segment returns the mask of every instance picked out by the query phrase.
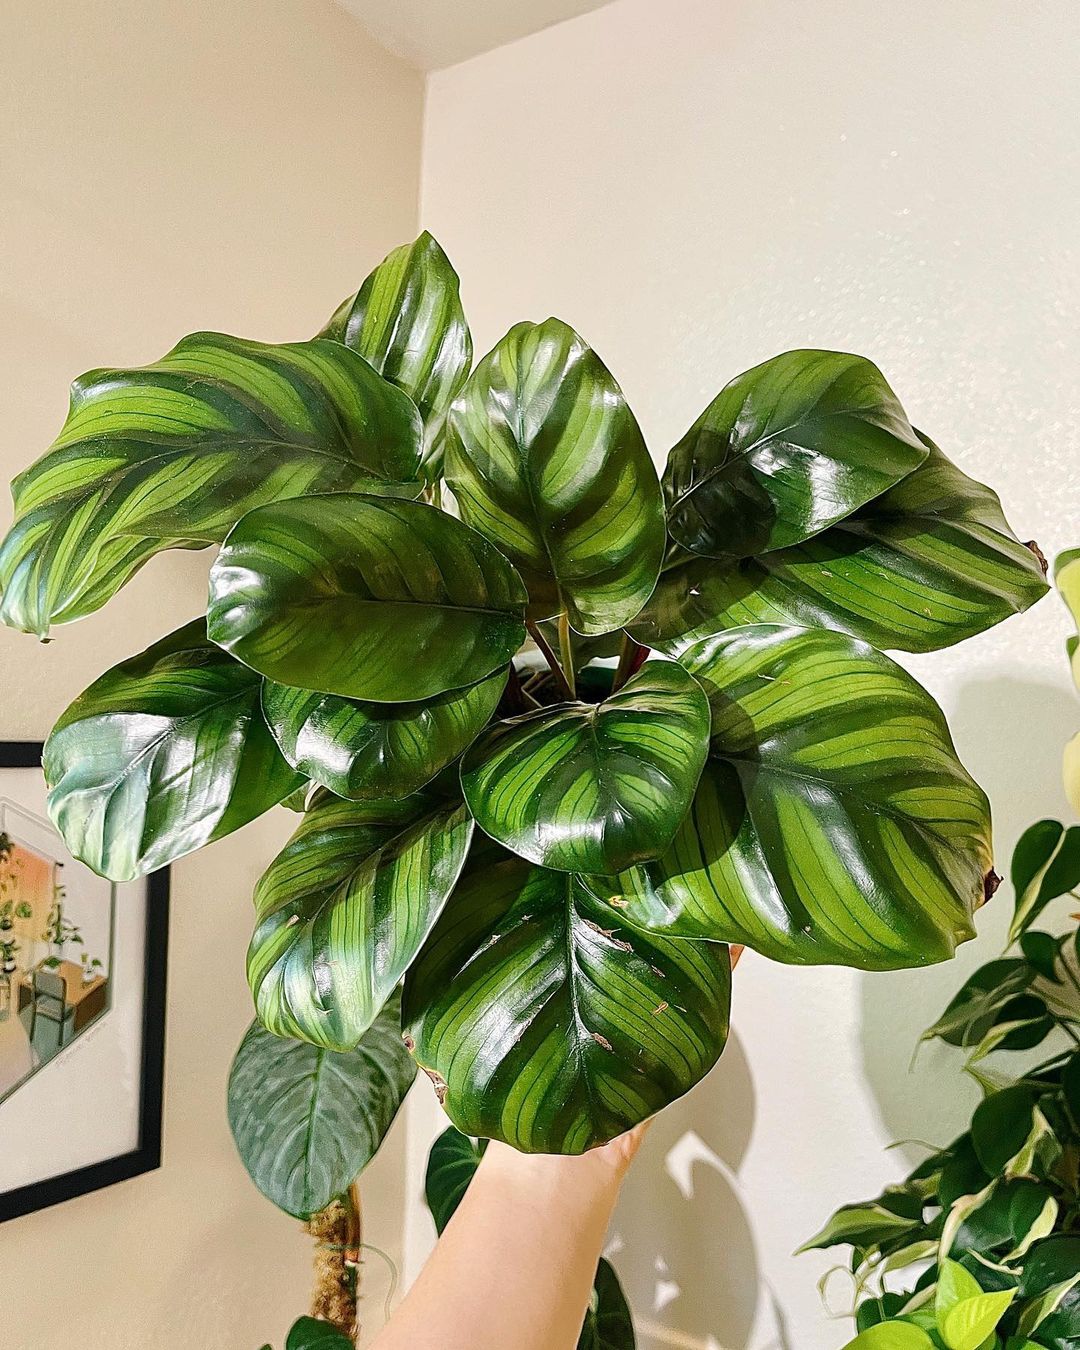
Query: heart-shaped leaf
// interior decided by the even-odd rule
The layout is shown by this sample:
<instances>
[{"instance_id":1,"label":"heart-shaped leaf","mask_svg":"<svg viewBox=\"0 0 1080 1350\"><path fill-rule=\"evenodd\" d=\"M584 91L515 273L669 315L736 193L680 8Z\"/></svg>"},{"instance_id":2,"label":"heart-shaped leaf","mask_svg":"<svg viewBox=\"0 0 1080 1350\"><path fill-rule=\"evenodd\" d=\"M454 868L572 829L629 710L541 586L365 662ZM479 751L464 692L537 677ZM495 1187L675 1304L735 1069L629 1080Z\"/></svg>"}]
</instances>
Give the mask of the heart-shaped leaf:
<instances>
[{"instance_id":1,"label":"heart-shaped leaf","mask_svg":"<svg viewBox=\"0 0 1080 1350\"><path fill-rule=\"evenodd\" d=\"M934 1344L927 1332L910 1322L898 1321L890 1321L875 1325L862 1332L854 1339L846 1344L843 1350L935 1350Z\"/></svg>"},{"instance_id":2,"label":"heart-shaped leaf","mask_svg":"<svg viewBox=\"0 0 1080 1350\"><path fill-rule=\"evenodd\" d=\"M358 1044L421 947L455 884L465 859L474 824L462 805L431 794L417 794L404 800L358 803L324 796L317 799L282 852L275 858L255 888L257 924L248 953L247 973L260 1021L268 1030L335 1050L347 1050Z\"/></svg>"},{"instance_id":3,"label":"heart-shaped leaf","mask_svg":"<svg viewBox=\"0 0 1080 1350\"><path fill-rule=\"evenodd\" d=\"M285 1350L354 1350L354 1341L331 1324L311 1317L302 1317L296 1321L290 1330L286 1339Z\"/></svg>"},{"instance_id":4,"label":"heart-shaped leaf","mask_svg":"<svg viewBox=\"0 0 1080 1350\"><path fill-rule=\"evenodd\" d=\"M340 494L278 503L248 514L230 533L211 572L208 630L213 640L273 681L380 703L427 699L476 682L507 663L524 639L524 589L514 569L484 537L449 515L427 505L361 495Z\"/></svg>"},{"instance_id":5,"label":"heart-shaped leaf","mask_svg":"<svg viewBox=\"0 0 1080 1350\"><path fill-rule=\"evenodd\" d=\"M943 1340L950 1350L979 1350L1016 1297L1015 1289L983 1294L963 1299L949 1309L939 1323Z\"/></svg>"},{"instance_id":6,"label":"heart-shaped leaf","mask_svg":"<svg viewBox=\"0 0 1080 1350\"><path fill-rule=\"evenodd\" d=\"M175 546L198 547L221 540L236 521L253 507L279 499L346 490L419 496L417 477L422 428L414 405L353 352L326 340L273 346L206 332L188 337L158 362L138 369L94 371L74 382L68 419L50 451L14 481L16 521L0 548L1 617L7 625L46 636L51 622L75 619L103 605L155 552Z\"/></svg>"},{"instance_id":7,"label":"heart-shaped leaf","mask_svg":"<svg viewBox=\"0 0 1080 1350\"><path fill-rule=\"evenodd\" d=\"M1050 902L1080 885L1080 826L1071 826L1066 830L1056 821L1044 820L1035 823L1026 830L1018 842L1012 858L1011 877L1015 895L1015 909L1010 929L1010 940L1014 941L1025 932Z\"/></svg>"},{"instance_id":8,"label":"heart-shaped leaf","mask_svg":"<svg viewBox=\"0 0 1080 1350\"><path fill-rule=\"evenodd\" d=\"M689 552L717 558L741 558L791 546L830 527L894 485L921 464L928 454L878 368L862 357L827 351L802 350L785 353L748 371L730 382L671 452L664 477L671 537Z\"/></svg>"},{"instance_id":9,"label":"heart-shaped leaf","mask_svg":"<svg viewBox=\"0 0 1080 1350\"><path fill-rule=\"evenodd\" d=\"M357 351L385 378L409 394L427 424L445 412L467 375L472 357L472 342L459 297L459 279L442 248L426 230L413 243L395 248L365 280L358 293L341 304L321 335L338 341Z\"/></svg>"},{"instance_id":10,"label":"heart-shaped leaf","mask_svg":"<svg viewBox=\"0 0 1080 1350\"><path fill-rule=\"evenodd\" d=\"M460 779L471 811L485 832L528 860L563 871L611 873L664 852L691 802L708 748L710 717L708 701L693 677L672 662L650 662L619 691L598 704L569 703L539 710L495 725L466 753Z\"/></svg>"},{"instance_id":11,"label":"heart-shaped leaf","mask_svg":"<svg viewBox=\"0 0 1080 1350\"><path fill-rule=\"evenodd\" d=\"M204 620L197 620L102 675L64 712L46 743L43 759L51 816L72 854L102 875L121 882L158 869L251 821L294 791L303 780L280 755L260 712L258 676L207 640Z\"/></svg>"},{"instance_id":12,"label":"heart-shaped leaf","mask_svg":"<svg viewBox=\"0 0 1080 1350\"><path fill-rule=\"evenodd\" d=\"M973 933L971 918L991 862L989 804L956 758L942 713L924 689L883 654L843 634L758 624L698 643L680 657L710 698L713 720L709 758L690 812L663 858L622 874L604 889L624 917L655 932L745 944L776 960L797 963L839 963L866 969L889 969L944 960Z\"/></svg>"},{"instance_id":13,"label":"heart-shaped leaf","mask_svg":"<svg viewBox=\"0 0 1080 1350\"><path fill-rule=\"evenodd\" d=\"M450 903L406 979L403 1016L418 1061L433 1078L452 1122L466 1134L504 1140L524 1152L578 1153L618 1135L688 1091L717 1061L726 1039L730 988L728 949L718 944L679 942L619 927L608 909L573 875L539 869L494 845L476 849Z\"/></svg>"},{"instance_id":14,"label":"heart-shaped leaf","mask_svg":"<svg viewBox=\"0 0 1080 1350\"><path fill-rule=\"evenodd\" d=\"M464 1195L485 1152L487 1140L474 1140L450 1125L434 1142L429 1153L425 1179L425 1199L435 1224L437 1233L441 1235Z\"/></svg>"},{"instance_id":15,"label":"heart-shaped leaf","mask_svg":"<svg viewBox=\"0 0 1080 1350\"><path fill-rule=\"evenodd\" d=\"M355 1048L343 1053L275 1036L256 1022L249 1028L235 1056L228 1083L228 1117L238 1152L255 1185L272 1203L295 1217L308 1218L345 1192L378 1151L416 1074L415 1065L400 1037L400 998L394 993Z\"/></svg>"},{"instance_id":16,"label":"heart-shaped leaf","mask_svg":"<svg viewBox=\"0 0 1080 1350\"><path fill-rule=\"evenodd\" d=\"M265 682L262 697L265 716L285 758L300 771L339 796L349 798L403 797L421 788L471 744L495 712L507 681L507 670L503 668L475 684L430 699L409 703L372 703Z\"/></svg>"},{"instance_id":17,"label":"heart-shaped leaf","mask_svg":"<svg viewBox=\"0 0 1080 1350\"><path fill-rule=\"evenodd\" d=\"M931 444L928 459L895 486L831 528L796 545L739 561L721 561L677 550L669 560L648 606L630 630L638 641L674 654L701 638L740 625L765 622L836 628L885 649L929 652L963 640L1030 606L1047 591L1043 568L1035 554L1013 536L994 492L969 478Z\"/></svg>"},{"instance_id":18,"label":"heart-shaped leaf","mask_svg":"<svg viewBox=\"0 0 1080 1350\"><path fill-rule=\"evenodd\" d=\"M519 323L477 367L449 414L444 472L465 520L490 538L518 569L528 587L531 617L540 620L565 611L573 628L583 634L600 634L620 627L640 611L657 581L665 539L663 500L655 470L636 421L614 379L598 357L567 324L552 318L541 324Z\"/></svg>"}]
</instances>

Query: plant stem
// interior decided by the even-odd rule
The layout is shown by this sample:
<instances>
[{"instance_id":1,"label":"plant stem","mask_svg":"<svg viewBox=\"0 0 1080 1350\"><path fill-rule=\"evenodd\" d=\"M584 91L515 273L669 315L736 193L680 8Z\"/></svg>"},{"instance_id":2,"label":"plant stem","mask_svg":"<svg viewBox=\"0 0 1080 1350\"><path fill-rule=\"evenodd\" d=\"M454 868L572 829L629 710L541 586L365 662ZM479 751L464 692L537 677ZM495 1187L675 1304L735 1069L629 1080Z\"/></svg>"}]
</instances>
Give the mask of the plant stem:
<instances>
[{"instance_id":1,"label":"plant stem","mask_svg":"<svg viewBox=\"0 0 1080 1350\"><path fill-rule=\"evenodd\" d=\"M572 697L576 698L576 681L573 660L572 643L568 615L564 610L559 620L559 632L561 663Z\"/></svg>"},{"instance_id":2,"label":"plant stem","mask_svg":"<svg viewBox=\"0 0 1080 1350\"><path fill-rule=\"evenodd\" d=\"M543 656L556 679L561 689L569 699L574 699L575 695L559 662L554 652L535 623L527 620L526 627L533 641Z\"/></svg>"},{"instance_id":3,"label":"plant stem","mask_svg":"<svg viewBox=\"0 0 1080 1350\"><path fill-rule=\"evenodd\" d=\"M624 634L618 662L613 681L612 692L617 692L640 667L649 649L640 645L627 634Z\"/></svg>"}]
</instances>

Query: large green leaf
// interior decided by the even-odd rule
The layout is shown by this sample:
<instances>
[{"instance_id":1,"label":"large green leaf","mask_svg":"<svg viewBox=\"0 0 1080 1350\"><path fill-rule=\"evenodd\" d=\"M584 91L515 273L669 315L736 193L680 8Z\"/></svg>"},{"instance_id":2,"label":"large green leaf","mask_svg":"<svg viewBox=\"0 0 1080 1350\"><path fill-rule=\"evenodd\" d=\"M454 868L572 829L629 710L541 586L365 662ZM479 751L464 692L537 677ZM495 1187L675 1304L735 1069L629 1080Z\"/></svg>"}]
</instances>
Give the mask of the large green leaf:
<instances>
[{"instance_id":1,"label":"large green leaf","mask_svg":"<svg viewBox=\"0 0 1080 1350\"><path fill-rule=\"evenodd\" d=\"M704 686L713 710L711 752L689 815L662 859L630 870L603 887L620 915L657 933L743 943L777 960L796 963L839 963L872 970L914 966L945 959L973 933L971 910L982 901L990 857L989 803L956 758L942 713L924 689L883 654L843 634L760 624L733 630L693 646L679 658Z\"/></svg>"},{"instance_id":2,"label":"large green leaf","mask_svg":"<svg viewBox=\"0 0 1080 1350\"><path fill-rule=\"evenodd\" d=\"M366 278L357 294L342 303L321 334L358 351L382 376L406 392L417 405L426 424L443 414L466 378L472 358L472 342L459 297L459 279L442 248L426 230L412 243L395 248Z\"/></svg>"},{"instance_id":3,"label":"large green leaf","mask_svg":"<svg viewBox=\"0 0 1080 1350\"><path fill-rule=\"evenodd\" d=\"M402 1020L415 1043L415 1057L434 1080L450 1119L466 1134L501 1139L524 1151L578 1153L621 1133L685 1093L717 1062L727 1036L730 970L728 950L719 944L678 942L618 927L610 912L576 876L540 869L492 845L477 849L444 914L407 977Z\"/></svg>"},{"instance_id":4,"label":"large green leaf","mask_svg":"<svg viewBox=\"0 0 1080 1350\"><path fill-rule=\"evenodd\" d=\"M324 340L274 346L203 332L186 338L159 362L134 370L96 370L74 382L67 422L48 453L14 481L15 524L0 548L1 617L8 625L46 636L51 622L75 619L101 606L154 552L177 546L200 546L219 540L251 508L278 499L344 490L419 495L420 483L400 483L417 477L422 430L416 408L351 350Z\"/></svg>"},{"instance_id":5,"label":"large green leaf","mask_svg":"<svg viewBox=\"0 0 1080 1350\"><path fill-rule=\"evenodd\" d=\"M472 684L506 664L524 639L524 588L512 567L483 536L432 506L363 495L342 494L277 503L250 513L231 531L211 572L208 629L213 640L272 680L298 687L378 702L417 701Z\"/></svg>"},{"instance_id":6,"label":"large green leaf","mask_svg":"<svg viewBox=\"0 0 1080 1350\"><path fill-rule=\"evenodd\" d=\"M927 1332L909 1322L899 1321L889 1321L872 1326L844 1346L843 1350L935 1350L934 1344Z\"/></svg>"},{"instance_id":7,"label":"large green leaf","mask_svg":"<svg viewBox=\"0 0 1080 1350\"><path fill-rule=\"evenodd\" d=\"M450 1125L434 1142L429 1153L425 1179L425 1200L440 1236L460 1203L474 1175L486 1148L486 1140L474 1140Z\"/></svg>"},{"instance_id":8,"label":"large green leaf","mask_svg":"<svg viewBox=\"0 0 1080 1350\"><path fill-rule=\"evenodd\" d=\"M598 357L569 326L553 318L541 324L519 323L477 367L449 414L444 472L465 520L492 540L518 568L528 587L531 616L540 620L565 611L573 628L584 634L598 634L620 627L639 612L655 585L663 553L665 533L662 496L654 467L635 419L612 376Z\"/></svg>"},{"instance_id":9,"label":"large green leaf","mask_svg":"<svg viewBox=\"0 0 1080 1350\"><path fill-rule=\"evenodd\" d=\"M270 1031L336 1050L347 1050L358 1043L413 960L452 890L465 860L474 824L462 805L423 792L402 800L359 803L324 796L313 804L289 842L260 879L255 892L257 923L248 954L247 971L260 1022Z\"/></svg>"},{"instance_id":10,"label":"large green leaf","mask_svg":"<svg viewBox=\"0 0 1080 1350\"><path fill-rule=\"evenodd\" d=\"M693 677L675 663L651 661L619 691L598 704L568 703L545 708L496 724L465 754L460 780L471 811L485 832L528 860L562 871L612 873L665 851L689 807L704 763L709 740L710 714L707 698Z\"/></svg>"},{"instance_id":11,"label":"large green leaf","mask_svg":"<svg viewBox=\"0 0 1080 1350\"><path fill-rule=\"evenodd\" d=\"M994 492L966 476L933 445L927 460L898 484L828 530L793 546L739 561L722 561L675 550L645 611L630 630L640 642L674 653L707 636L746 623L776 622L840 629L883 649L933 651L963 640L1030 606L1048 590L1037 555L1013 536Z\"/></svg>"},{"instance_id":12,"label":"large green leaf","mask_svg":"<svg viewBox=\"0 0 1080 1350\"><path fill-rule=\"evenodd\" d=\"M505 668L472 685L430 699L407 703L372 703L265 682L262 696L265 716L285 758L301 772L343 798L403 797L424 786L472 742L495 712L508 679Z\"/></svg>"},{"instance_id":13,"label":"large green leaf","mask_svg":"<svg viewBox=\"0 0 1080 1350\"><path fill-rule=\"evenodd\" d=\"M740 558L788 547L830 527L906 477L928 454L878 368L862 357L827 351L803 350L785 353L742 374L727 385L670 454L663 481L669 505L669 530L676 542L693 553L720 558Z\"/></svg>"},{"instance_id":14,"label":"large green leaf","mask_svg":"<svg viewBox=\"0 0 1080 1350\"><path fill-rule=\"evenodd\" d=\"M64 712L46 743L43 760L51 816L73 855L104 876L121 881L156 870L247 823L293 792L303 780L280 755L259 709L259 677L207 640L204 620L196 620L101 676Z\"/></svg>"},{"instance_id":15,"label":"large green leaf","mask_svg":"<svg viewBox=\"0 0 1080 1350\"><path fill-rule=\"evenodd\" d=\"M415 1065L401 1039L399 997L394 993L354 1050L342 1053L275 1036L256 1022L248 1029L234 1059L228 1083L228 1119L240 1157L257 1188L280 1209L305 1219L345 1192L378 1151L416 1074Z\"/></svg>"}]
</instances>

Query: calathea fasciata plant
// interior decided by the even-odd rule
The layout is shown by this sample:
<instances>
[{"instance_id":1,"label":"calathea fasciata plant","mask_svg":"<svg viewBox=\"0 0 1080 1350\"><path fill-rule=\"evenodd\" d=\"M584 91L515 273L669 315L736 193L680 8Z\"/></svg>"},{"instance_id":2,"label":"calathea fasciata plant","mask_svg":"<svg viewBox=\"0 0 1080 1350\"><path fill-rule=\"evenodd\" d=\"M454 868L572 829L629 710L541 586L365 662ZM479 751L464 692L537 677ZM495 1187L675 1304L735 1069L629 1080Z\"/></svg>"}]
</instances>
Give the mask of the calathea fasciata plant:
<instances>
[{"instance_id":1,"label":"calathea fasciata plant","mask_svg":"<svg viewBox=\"0 0 1080 1350\"><path fill-rule=\"evenodd\" d=\"M791 351L735 377L708 406L656 473L635 417L602 360L565 322L519 323L475 366L454 270L427 234L386 258L315 339L274 346L201 332L142 369L95 371L74 383L70 414L53 447L15 481L15 522L0 551L3 620L37 636L99 608L160 549L214 547L207 614L103 675L61 716L44 756L53 816L73 852L106 877L128 879L220 838L282 800L305 808L298 830L258 883L248 969L265 1063L287 1071L290 1038L314 1058L358 1054L373 1029L400 1031L461 1131L540 1151L584 1151L684 1094L720 1057L728 1026L731 942L781 961L885 969L943 960L966 938L991 865L988 802L960 764L934 700L881 649L925 652L952 645L1029 606L1046 589L1039 557L1012 535L994 492L966 476L912 424L871 361L829 351ZM347 1184L366 1148L314 1162L286 1203L300 1213ZM409 1076L399 1055L383 1074L392 1107Z\"/></svg>"}]
</instances>

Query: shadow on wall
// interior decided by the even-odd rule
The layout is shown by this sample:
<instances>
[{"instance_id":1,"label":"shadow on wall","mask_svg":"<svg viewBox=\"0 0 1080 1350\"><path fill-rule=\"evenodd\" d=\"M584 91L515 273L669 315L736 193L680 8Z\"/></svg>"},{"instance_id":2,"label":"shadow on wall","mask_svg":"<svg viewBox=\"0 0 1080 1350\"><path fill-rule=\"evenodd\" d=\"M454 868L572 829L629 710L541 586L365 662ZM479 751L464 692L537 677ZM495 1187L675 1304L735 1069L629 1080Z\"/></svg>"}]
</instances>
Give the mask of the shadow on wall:
<instances>
[{"instance_id":1,"label":"shadow on wall","mask_svg":"<svg viewBox=\"0 0 1080 1350\"><path fill-rule=\"evenodd\" d=\"M957 1053L936 1041L921 1048L913 1069L910 1063L922 1032L939 1015L971 970L999 955L1006 942L1014 898L1006 880L997 898L978 914L979 938L961 947L955 960L929 968L861 977L861 1047L866 1079L874 1095L886 1133L895 1141L925 1139L938 1148L964 1129L980 1096L974 1081L961 1072ZM1067 811L1060 782L1061 753L1066 742L1080 727L1080 705L1066 688L1009 678L971 682L962 688L948 716L962 761L992 798L996 870L1007 878L1009 858L1016 839L1032 821ZM910 1145L899 1150L912 1167L925 1156L925 1150ZM837 1196L837 1204L861 1197Z\"/></svg>"},{"instance_id":2,"label":"shadow on wall","mask_svg":"<svg viewBox=\"0 0 1080 1350\"><path fill-rule=\"evenodd\" d=\"M751 1137L756 1103L749 1065L739 1038L733 1033L717 1068L688 1095L660 1115L647 1134L640 1158L626 1182L615 1216L609 1250L631 1302L642 1350L674 1346L700 1350L739 1350L747 1344L754 1325L759 1296L759 1271L752 1228L737 1194L737 1174Z\"/></svg>"}]
</instances>

